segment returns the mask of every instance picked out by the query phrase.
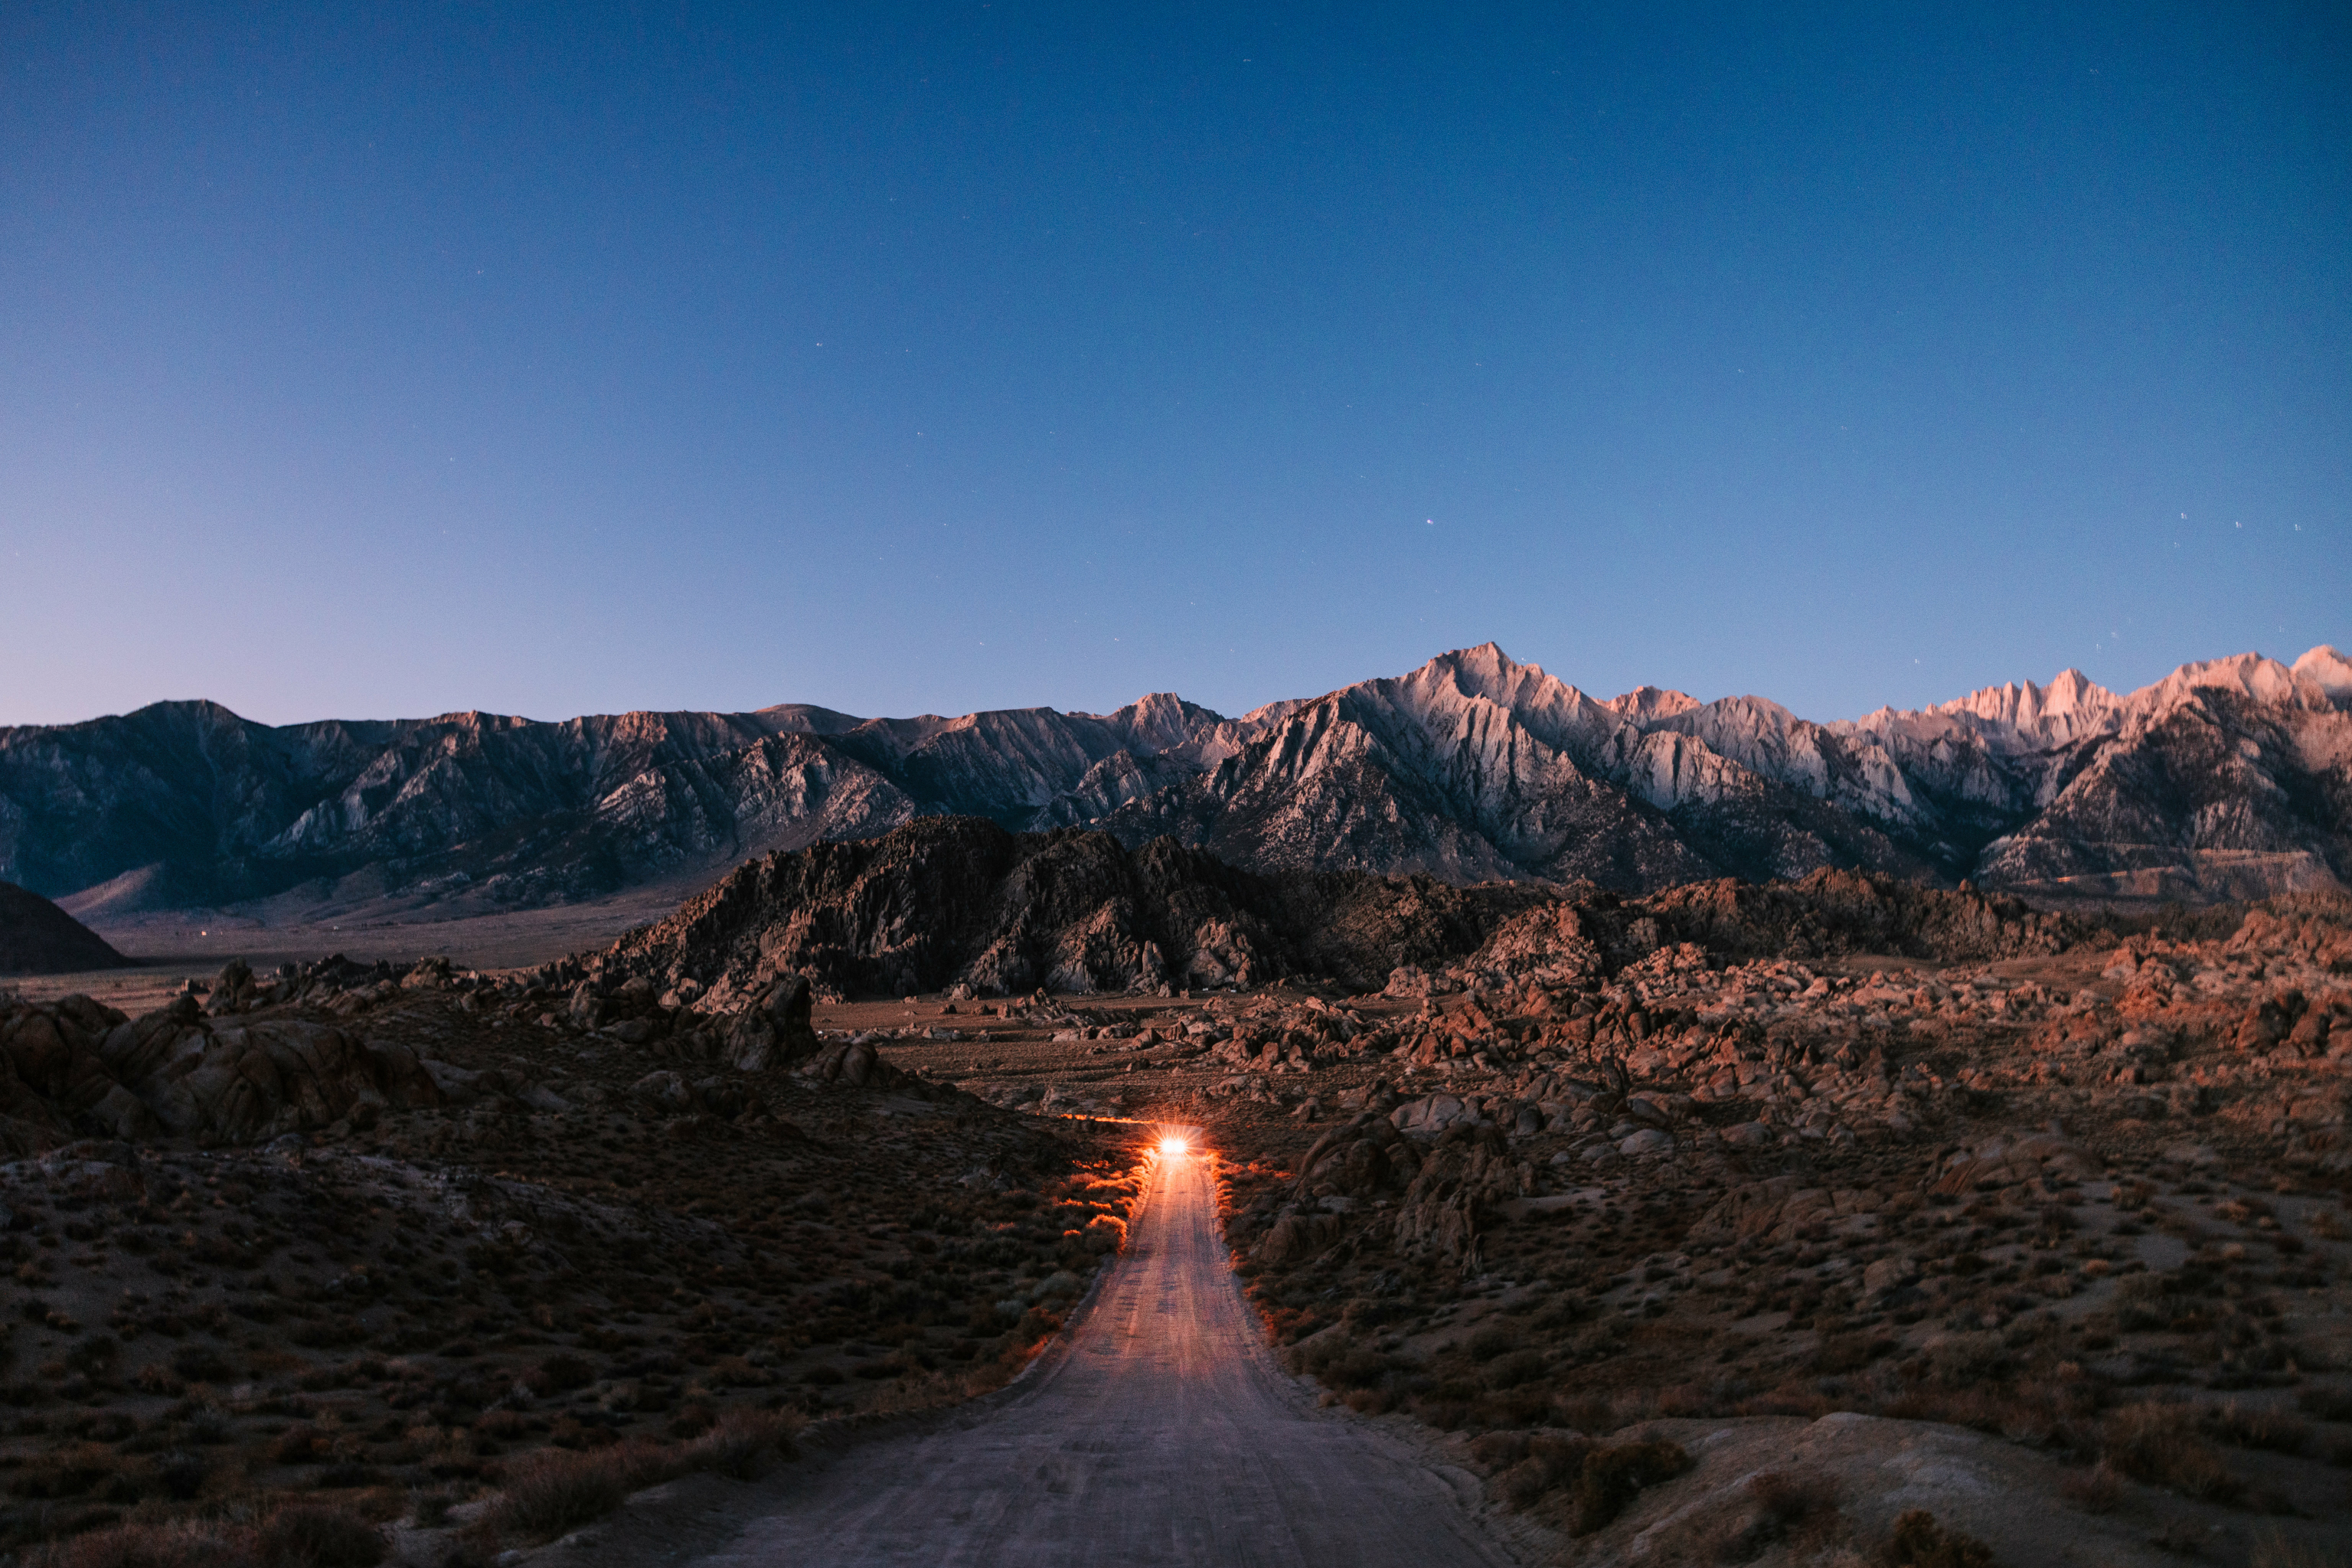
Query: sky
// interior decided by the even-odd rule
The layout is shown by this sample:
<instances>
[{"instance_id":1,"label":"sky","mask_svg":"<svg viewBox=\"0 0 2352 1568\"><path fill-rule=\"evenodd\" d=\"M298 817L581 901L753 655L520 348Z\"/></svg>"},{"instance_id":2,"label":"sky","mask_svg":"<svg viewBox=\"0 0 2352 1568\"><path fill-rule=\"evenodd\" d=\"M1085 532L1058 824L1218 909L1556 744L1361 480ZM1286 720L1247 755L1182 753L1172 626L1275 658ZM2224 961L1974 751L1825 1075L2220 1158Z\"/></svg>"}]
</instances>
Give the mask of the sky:
<instances>
[{"instance_id":1,"label":"sky","mask_svg":"<svg viewBox=\"0 0 2352 1568\"><path fill-rule=\"evenodd\" d=\"M2126 689L2189 659L2352 643L2352 19L2345 6L1658 6L488 4L330 7L14 1L0 28L0 723L60 722L201 696L267 722L485 710L533 715L815 702L865 715L1040 705L1098 711L1167 689L1226 713L1407 668L1487 639L1600 697L1651 682L1709 698L1754 691L1824 720L2074 668Z\"/></svg>"}]
</instances>

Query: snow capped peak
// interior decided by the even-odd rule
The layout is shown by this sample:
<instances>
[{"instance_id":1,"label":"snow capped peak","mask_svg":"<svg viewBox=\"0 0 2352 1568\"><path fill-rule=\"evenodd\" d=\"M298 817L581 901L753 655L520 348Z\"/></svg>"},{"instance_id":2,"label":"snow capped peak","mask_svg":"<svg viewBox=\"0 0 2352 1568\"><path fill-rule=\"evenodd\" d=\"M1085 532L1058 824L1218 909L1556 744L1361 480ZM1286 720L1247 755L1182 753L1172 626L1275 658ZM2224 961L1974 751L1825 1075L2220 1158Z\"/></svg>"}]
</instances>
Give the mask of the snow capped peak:
<instances>
[{"instance_id":1,"label":"snow capped peak","mask_svg":"<svg viewBox=\"0 0 2352 1568\"><path fill-rule=\"evenodd\" d=\"M1470 648L1453 650L1438 656L1403 679L1408 685L1450 684L1463 694L1508 703L1511 693L1527 683L1530 677L1538 681L1550 679L1538 667L1520 665L1492 641Z\"/></svg>"},{"instance_id":2,"label":"snow capped peak","mask_svg":"<svg viewBox=\"0 0 2352 1568\"><path fill-rule=\"evenodd\" d=\"M2046 688L2029 680L1980 689L1965 697L1927 709L1927 714L1958 719L1985 737L1997 750L2043 750L2111 729L2118 723L2124 702L2114 693L2094 682L2078 668L2069 668L2055 677Z\"/></svg>"},{"instance_id":3,"label":"snow capped peak","mask_svg":"<svg viewBox=\"0 0 2352 1568\"><path fill-rule=\"evenodd\" d=\"M2167 708L2196 689L2222 689L2260 701L2292 700L2297 694L2296 674L2276 660L2251 652L2218 659L2184 664L2163 679L2131 694L2129 703L2136 710L2152 711Z\"/></svg>"},{"instance_id":4,"label":"snow capped peak","mask_svg":"<svg viewBox=\"0 0 2352 1568\"><path fill-rule=\"evenodd\" d=\"M1703 705L1696 699L1678 690L1645 685L1600 704L1639 726L1694 710Z\"/></svg>"},{"instance_id":5,"label":"snow capped peak","mask_svg":"<svg viewBox=\"0 0 2352 1568\"><path fill-rule=\"evenodd\" d=\"M1110 715L1102 716L1108 724L1125 735L1129 744L1146 755L1179 749L1223 721L1221 715L1187 702L1172 691L1150 693Z\"/></svg>"},{"instance_id":6,"label":"snow capped peak","mask_svg":"<svg viewBox=\"0 0 2352 1568\"><path fill-rule=\"evenodd\" d=\"M2352 699L2352 661L2332 646L2324 644L2314 647L2297 658L2292 667L2293 673L2316 686L2331 699L2339 704Z\"/></svg>"}]
</instances>

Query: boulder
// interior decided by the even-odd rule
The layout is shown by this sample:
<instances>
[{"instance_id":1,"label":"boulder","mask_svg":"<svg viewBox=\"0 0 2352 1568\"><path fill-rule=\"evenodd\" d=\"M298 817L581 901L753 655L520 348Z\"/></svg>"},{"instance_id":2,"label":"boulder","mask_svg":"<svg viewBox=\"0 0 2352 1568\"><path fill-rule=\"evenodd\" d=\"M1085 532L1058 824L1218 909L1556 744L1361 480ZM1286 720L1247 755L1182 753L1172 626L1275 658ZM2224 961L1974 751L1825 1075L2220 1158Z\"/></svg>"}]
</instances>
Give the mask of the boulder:
<instances>
[{"instance_id":1,"label":"boulder","mask_svg":"<svg viewBox=\"0 0 2352 1568\"><path fill-rule=\"evenodd\" d=\"M772 983L756 1004L736 1017L727 1030L724 1047L727 1061L740 1071L756 1071L802 1059L818 1051L822 1045L810 1022L814 996L806 977L791 973Z\"/></svg>"},{"instance_id":2,"label":"boulder","mask_svg":"<svg viewBox=\"0 0 2352 1568\"><path fill-rule=\"evenodd\" d=\"M1284 1215L1276 1220L1254 1251L1258 1262L1279 1264L1301 1260L1324 1251L1339 1239L1345 1224L1340 1215L1328 1213L1298 1213Z\"/></svg>"},{"instance_id":3,"label":"boulder","mask_svg":"<svg viewBox=\"0 0 2352 1568\"><path fill-rule=\"evenodd\" d=\"M360 1112L438 1105L443 1094L427 1069L404 1047L374 1047L341 1029L290 1019L215 1027L190 994L134 1021L80 997L13 1010L0 1024L0 1142L17 1153L56 1145L78 1127L123 1140L174 1135L206 1142L245 1142L325 1127Z\"/></svg>"}]
</instances>

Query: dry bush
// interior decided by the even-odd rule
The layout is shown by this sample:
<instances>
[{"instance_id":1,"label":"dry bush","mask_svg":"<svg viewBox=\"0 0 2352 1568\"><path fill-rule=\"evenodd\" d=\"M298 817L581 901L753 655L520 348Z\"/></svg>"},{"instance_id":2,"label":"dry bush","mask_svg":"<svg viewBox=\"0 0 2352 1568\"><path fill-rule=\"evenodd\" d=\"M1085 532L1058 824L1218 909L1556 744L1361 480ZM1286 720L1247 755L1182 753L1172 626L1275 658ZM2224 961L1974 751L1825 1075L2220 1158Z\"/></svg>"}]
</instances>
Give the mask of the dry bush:
<instances>
[{"instance_id":1,"label":"dry bush","mask_svg":"<svg viewBox=\"0 0 2352 1568\"><path fill-rule=\"evenodd\" d=\"M1473 1441L1472 1451L1481 1463L1500 1471L1490 1484L1491 1492L1512 1511L1525 1510L1561 1486L1577 1479L1594 1445L1579 1434L1514 1432L1489 1433Z\"/></svg>"},{"instance_id":2,"label":"dry bush","mask_svg":"<svg viewBox=\"0 0 2352 1568\"><path fill-rule=\"evenodd\" d=\"M1961 1531L1939 1524L1927 1510L1912 1510L1898 1518L1893 1535L1878 1554L1884 1568L1995 1568L1995 1556L1985 1543Z\"/></svg>"},{"instance_id":3,"label":"dry bush","mask_svg":"<svg viewBox=\"0 0 2352 1568\"><path fill-rule=\"evenodd\" d=\"M1571 1531L1579 1536L1592 1533L1615 1520L1643 1489L1681 1474L1690 1468L1692 1462L1683 1447L1671 1442L1653 1441L1595 1448L1585 1456L1577 1482Z\"/></svg>"},{"instance_id":4,"label":"dry bush","mask_svg":"<svg viewBox=\"0 0 2352 1568\"><path fill-rule=\"evenodd\" d=\"M2194 1413L2186 1406L2147 1403L2119 1410L2106 1421L2103 1435L2105 1461L2129 1479L2173 1489L2190 1497L2222 1502L2234 1501L2244 1489L2218 1455L2194 1430Z\"/></svg>"},{"instance_id":5,"label":"dry bush","mask_svg":"<svg viewBox=\"0 0 2352 1568\"><path fill-rule=\"evenodd\" d=\"M1511 1351L1487 1363L1484 1378L1490 1388L1500 1390L1515 1388L1541 1377L1547 1367L1547 1358L1539 1350Z\"/></svg>"},{"instance_id":6,"label":"dry bush","mask_svg":"<svg viewBox=\"0 0 2352 1568\"><path fill-rule=\"evenodd\" d=\"M1769 1471L1752 1478L1745 1489L1760 1510L1785 1527L1793 1527L1837 1513L1842 1490L1835 1478L1818 1471Z\"/></svg>"},{"instance_id":7,"label":"dry bush","mask_svg":"<svg viewBox=\"0 0 2352 1568\"><path fill-rule=\"evenodd\" d=\"M1813 1357L1813 1370L1818 1373L1834 1375L1857 1371L1894 1348L1895 1342L1890 1338L1861 1332L1823 1335Z\"/></svg>"},{"instance_id":8,"label":"dry bush","mask_svg":"<svg viewBox=\"0 0 2352 1568\"><path fill-rule=\"evenodd\" d=\"M385 1541L365 1520L344 1509L299 1503L278 1510L259 1531L258 1560L268 1568L374 1568L386 1555Z\"/></svg>"},{"instance_id":9,"label":"dry bush","mask_svg":"<svg viewBox=\"0 0 2352 1568\"><path fill-rule=\"evenodd\" d=\"M595 1369L586 1359L570 1352L561 1352L541 1362L523 1380L533 1393L543 1397L583 1388L595 1380Z\"/></svg>"},{"instance_id":10,"label":"dry bush","mask_svg":"<svg viewBox=\"0 0 2352 1568\"><path fill-rule=\"evenodd\" d=\"M1935 1381L1955 1388L1974 1386L1998 1376L2009 1367L2013 1356L1999 1334L1990 1332L1955 1333L1930 1347L1927 1352L1928 1375Z\"/></svg>"},{"instance_id":11,"label":"dry bush","mask_svg":"<svg viewBox=\"0 0 2352 1568\"><path fill-rule=\"evenodd\" d=\"M666 1447L635 1439L588 1451L543 1450L517 1459L509 1468L504 1490L484 1513L484 1520L496 1532L547 1540L611 1513L635 1492L698 1469L744 1479L756 1472L770 1456L790 1453L800 1418L782 1412L732 1411L691 1442Z\"/></svg>"},{"instance_id":12,"label":"dry bush","mask_svg":"<svg viewBox=\"0 0 2352 1568\"><path fill-rule=\"evenodd\" d=\"M2249 1568L2352 1568L2352 1553L2339 1548L2308 1542L2291 1541L2273 1529L2256 1542L2249 1562Z\"/></svg>"},{"instance_id":13,"label":"dry bush","mask_svg":"<svg viewBox=\"0 0 2352 1568\"><path fill-rule=\"evenodd\" d=\"M1834 1478L1817 1471L1770 1471L1751 1478L1738 1504L1714 1516L1687 1518L1663 1544L1669 1559L1726 1563L1749 1563L1785 1541L1811 1558L1843 1532L1839 1507L1840 1488Z\"/></svg>"},{"instance_id":14,"label":"dry bush","mask_svg":"<svg viewBox=\"0 0 2352 1568\"><path fill-rule=\"evenodd\" d=\"M2213 1436L2232 1446L2292 1455L2303 1452L2312 1436L2307 1423L2287 1411L2265 1406L2243 1406L2233 1401L2210 1415L2205 1425Z\"/></svg>"},{"instance_id":15,"label":"dry bush","mask_svg":"<svg viewBox=\"0 0 2352 1568\"><path fill-rule=\"evenodd\" d=\"M64 1446L37 1456L10 1479L8 1489L20 1497L52 1500L82 1495L108 1481L122 1468L122 1460L112 1449L100 1443L83 1441Z\"/></svg>"},{"instance_id":16,"label":"dry bush","mask_svg":"<svg viewBox=\"0 0 2352 1568\"><path fill-rule=\"evenodd\" d=\"M32 1560L46 1568L250 1568L259 1554L256 1533L246 1526L205 1521L174 1521L162 1524L127 1524L95 1531L47 1548Z\"/></svg>"},{"instance_id":17,"label":"dry bush","mask_svg":"<svg viewBox=\"0 0 2352 1568\"><path fill-rule=\"evenodd\" d=\"M2060 1479L2059 1489L2063 1496L2086 1512L2102 1515L2112 1511L2120 1503L2123 1494L2122 1479L2110 1464L2103 1461L2092 1467L2069 1470Z\"/></svg>"},{"instance_id":18,"label":"dry bush","mask_svg":"<svg viewBox=\"0 0 2352 1568\"><path fill-rule=\"evenodd\" d=\"M803 1424L801 1417L782 1412L736 1410L726 1413L707 1431L683 1447L679 1453L684 1468L747 1479L756 1474L772 1457L790 1457L794 1451L794 1439Z\"/></svg>"},{"instance_id":19,"label":"dry bush","mask_svg":"<svg viewBox=\"0 0 2352 1568\"><path fill-rule=\"evenodd\" d=\"M1465 1351L1472 1360L1482 1363L1489 1362L1517 1348L1522 1342L1520 1332L1515 1328L1502 1323L1489 1323L1479 1328L1469 1336L1465 1346Z\"/></svg>"},{"instance_id":20,"label":"dry bush","mask_svg":"<svg viewBox=\"0 0 2352 1568\"><path fill-rule=\"evenodd\" d=\"M1603 1436L1617 1430L1626 1424L1608 1398L1589 1394L1573 1396L1563 1395L1553 1400L1553 1419L1559 1425L1592 1436Z\"/></svg>"},{"instance_id":21,"label":"dry bush","mask_svg":"<svg viewBox=\"0 0 2352 1568\"><path fill-rule=\"evenodd\" d=\"M674 1450L630 1439L605 1448L576 1453L548 1449L520 1458L508 1468L506 1488L482 1516L485 1522L502 1536L510 1533L534 1539L550 1539L613 1512L634 1492L680 1474Z\"/></svg>"},{"instance_id":22,"label":"dry bush","mask_svg":"<svg viewBox=\"0 0 2352 1568\"><path fill-rule=\"evenodd\" d=\"M1392 1365L1389 1358L1378 1351L1336 1335L1320 1339L1291 1353L1296 1368L1315 1377L1328 1387L1342 1391L1378 1385Z\"/></svg>"},{"instance_id":23,"label":"dry bush","mask_svg":"<svg viewBox=\"0 0 2352 1568\"><path fill-rule=\"evenodd\" d=\"M2320 1420L2340 1422L2352 1421L2352 1387L2311 1385L2303 1389L2298 1395L2298 1406L2305 1414Z\"/></svg>"}]
</instances>

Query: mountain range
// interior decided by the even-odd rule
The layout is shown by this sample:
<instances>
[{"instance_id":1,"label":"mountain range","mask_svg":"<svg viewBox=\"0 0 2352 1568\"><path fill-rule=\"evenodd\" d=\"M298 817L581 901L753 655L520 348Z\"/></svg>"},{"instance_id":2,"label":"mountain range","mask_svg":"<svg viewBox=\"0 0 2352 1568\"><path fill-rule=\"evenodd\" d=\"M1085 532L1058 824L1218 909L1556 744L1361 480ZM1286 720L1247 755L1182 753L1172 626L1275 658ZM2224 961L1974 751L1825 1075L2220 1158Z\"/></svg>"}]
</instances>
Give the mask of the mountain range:
<instances>
[{"instance_id":1,"label":"mountain range","mask_svg":"<svg viewBox=\"0 0 2352 1568\"><path fill-rule=\"evenodd\" d=\"M363 902L442 916L559 904L645 885L706 881L751 857L824 840L869 838L921 816L982 816L1011 828L1099 827L1132 847L1164 835L1247 868L1426 871L1449 880L1582 880L1635 893L1727 875L1763 881L1835 866L2052 897L2223 899L2352 883L2352 660L2324 646L2287 665L2252 653L2183 667L2148 688L2116 694L2069 669L2046 686L2010 683L1930 708L1816 723L1758 696L1707 701L1649 686L1601 701L1491 645L1444 654L1414 670L1228 718L1163 692L1106 715L1012 709L950 718L866 719L799 703L744 713L635 712L551 722L469 711L421 720L261 725L206 701L167 702L72 725L0 728L0 874L96 922L140 910L266 904L284 914Z\"/></svg>"}]
</instances>

